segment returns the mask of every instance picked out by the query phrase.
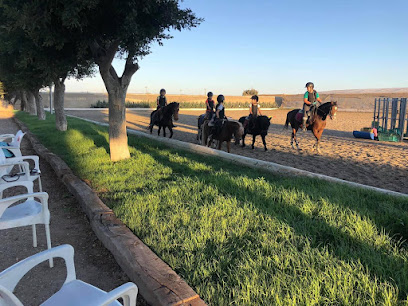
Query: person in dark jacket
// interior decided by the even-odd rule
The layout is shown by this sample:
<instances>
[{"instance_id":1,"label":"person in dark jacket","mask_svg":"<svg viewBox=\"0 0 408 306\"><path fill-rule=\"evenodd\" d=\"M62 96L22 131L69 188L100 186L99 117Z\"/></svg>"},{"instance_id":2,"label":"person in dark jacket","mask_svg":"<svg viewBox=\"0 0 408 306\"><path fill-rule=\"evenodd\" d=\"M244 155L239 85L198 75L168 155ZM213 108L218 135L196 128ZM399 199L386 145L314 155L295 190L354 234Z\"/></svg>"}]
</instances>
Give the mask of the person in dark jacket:
<instances>
[{"instance_id":1,"label":"person in dark jacket","mask_svg":"<svg viewBox=\"0 0 408 306\"><path fill-rule=\"evenodd\" d=\"M161 89L160 92L160 96L157 97L157 110L158 110L163 107L167 105L167 99L165 95L166 95L166 91L165 89Z\"/></svg>"}]
</instances>

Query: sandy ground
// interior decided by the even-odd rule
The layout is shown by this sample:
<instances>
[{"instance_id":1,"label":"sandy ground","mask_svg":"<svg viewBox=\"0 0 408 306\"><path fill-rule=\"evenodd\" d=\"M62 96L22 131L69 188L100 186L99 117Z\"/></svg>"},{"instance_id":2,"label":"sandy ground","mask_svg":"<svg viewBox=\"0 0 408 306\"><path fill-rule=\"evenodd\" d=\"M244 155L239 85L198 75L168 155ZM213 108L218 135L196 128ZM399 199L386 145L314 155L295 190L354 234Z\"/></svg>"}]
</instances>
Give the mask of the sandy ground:
<instances>
[{"instance_id":1,"label":"sandy ground","mask_svg":"<svg viewBox=\"0 0 408 306\"><path fill-rule=\"evenodd\" d=\"M77 278L96 286L104 290L109 291L129 281L126 275L118 265L111 254L100 242L92 230L87 219L75 199L58 179L49 164L40 158L40 165L43 188L49 195L49 207L51 215L51 221L50 228L52 245L56 246L64 244L71 244L75 250L75 263ZM27 274L17 287L16 294L25 305L37 305L44 301L61 287L66 277L65 263L61 260L55 260L55 267L50 269L47 262L43 263ZM14 228L0 231L1 242L0 247L0 271L23 259L46 249L44 225L37 225L38 248L33 248L32 241L31 227ZM0 111L0 134L15 133L18 129L17 125L12 121L7 113ZM35 154L27 139L23 138L22 147L22 155L31 155ZM4 196L9 196L22 193L22 189L12 189ZM138 305L147 305L138 294ZM35 188L37 192L38 187L36 182Z\"/></svg>"},{"instance_id":2,"label":"sandy ground","mask_svg":"<svg viewBox=\"0 0 408 306\"><path fill-rule=\"evenodd\" d=\"M381 142L354 138L352 134L352 130L358 130L362 127L370 126L372 113L338 112L336 120L329 119L321 141L321 155L310 151L316 140L310 131L306 132L299 131L298 135L301 151L293 150L290 145L291 129L284 129L283 127L288 110L274 110L272 111L264 111L264 115L273 116L267 139L268 152L264 152L260 137L255 143L256 147L253 151L250 147L232 146L232 153L268 161L359 183L401 192L408 193L408 143ZM204 111L181 110L173 138L189 142L196 143L197 123L197 116ZM127 114L127 122L129 128L147 132L146 127L148 123L150 111L133 109L128 109ZM108 122L108 110L84 110L82 111L66 111L69 114L102 122ZM237 119L242 116L247 115L247 111L226 110L227 116ZM246 141L247 145L251 143L252 136L248 135ZM155 127L153 133L157 136L157 127ZM225 143L221 149L226 150Z\"/></svg>"}]
</instances>

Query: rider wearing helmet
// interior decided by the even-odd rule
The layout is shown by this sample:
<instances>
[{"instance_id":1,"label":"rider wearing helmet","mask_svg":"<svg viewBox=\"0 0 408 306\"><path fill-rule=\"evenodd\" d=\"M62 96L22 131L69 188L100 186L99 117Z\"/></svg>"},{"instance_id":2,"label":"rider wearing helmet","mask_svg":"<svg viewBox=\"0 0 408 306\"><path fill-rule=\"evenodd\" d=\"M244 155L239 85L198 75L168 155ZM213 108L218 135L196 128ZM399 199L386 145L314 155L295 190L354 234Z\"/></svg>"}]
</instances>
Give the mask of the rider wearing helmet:
<instances>
[{"instance_id":1,"label":"rider wearing helmet","mask_svg":"<svg viewBox=\"0 0 408 306\"><path fill-rule=\"evenodd\" d=\"M250 128L254 126L254 122L258 116L258 115L262 115L261 112L260 106L258 102L259 101L259 97L257 95L253 95L251 98L251 103L249 107L250 113L245 119L244 124L244 130L248 125L248 123L252 123L250 124Z\"/></svg>"},{"instance_id":2,"label":"rider wearing helmet","mask_svg":"<svg viewBox=\"0 0 408 306\"><path fill-rule=\"evenodd\" d=\"M209 122L209 126L218 125L222 120L226 118L225 115L225 110L224 103L225 99L224 95L218 95L217 100L216 111L214 116L213 116L211 121Z\"/></svg>"},{"instance_id":3,"label":"rider wearing helmet","mask_svg":"<svg viewBox=\"0 0 408 306\"><path fill-rule=\"evenodd\" d=\"M213 94L212 92L208 92L207 95L206 106L206 110L205 119L210 119L212 118L214 113L215 103L213 99Z\"/></svg>"},{"instance_id":4,"label":"rider wearing helmet","mask_svg":"<svg viewBox=\"0 0 408 306\"><path fill-rule=\"evenodd\" d=\"M166 95L166 91L165 89L161 89L160 92L160 96L157 97L157 110L167 105L167 99L165 95Z\"/></svg>"},{"instance_id":5,"label":"rider wearing helmet","mask_svg":"<svg viewBox=\"0 0 408 306\"><path fill-rule=\"evenodd\" d=\"M302 127L303 131L306 131L306 123L309 115L311 115L311 110L315 107L317 102L321 103L322 101L320 98L318 93L314 89L314 85L312 82L308 82L305 86L307 90L304 95L303 114L303 120Z\"/></svg>"}]
</instances>

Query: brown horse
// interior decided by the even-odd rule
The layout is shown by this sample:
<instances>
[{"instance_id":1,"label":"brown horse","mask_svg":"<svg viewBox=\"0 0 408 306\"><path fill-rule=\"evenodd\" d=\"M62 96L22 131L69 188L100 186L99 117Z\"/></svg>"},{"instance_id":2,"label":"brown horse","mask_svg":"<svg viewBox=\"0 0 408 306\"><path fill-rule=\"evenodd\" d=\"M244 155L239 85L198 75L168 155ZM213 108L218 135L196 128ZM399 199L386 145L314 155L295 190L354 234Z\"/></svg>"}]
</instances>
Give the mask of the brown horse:
<instances>
[{"instance_id":1,"label":"brown horse","mask_svg":"<svg viewBox=\"0 0 408 306\"><path fill-rule=\"evenodd\" d=\"M314 115L310 117L311 122L307 121L307 130L311 130L316 139L316 143L313 147L315 148L318 153L320 153L319 144L321 136L326 125L326 119L328 115L332 119L336 118L336 113L338 109L337 102L332 100L331 102L327 102L319 106L314 113ZM289 122L292 128L291 145L294 150L293 142L295 141L296 146L299 151L299 144L296 137L297 130L302 126L302 116L297 116L300 118L296 118L300 109L295 109L287 113L287 118L285 124L285 126L287 129Z\"/></svg>"},{"instance_id":2,"label":"brown horse","mask_svg":"<svg viewBox=\"0 0 408 306\"><path fill-rule=\"evenodd\" d=\"M215 136L209 136L210 128L212 128L208 126L208 119L202 125L202 135L201 133L202 140L202 144L210 147L214 139L218 141L217 149L220 150L223 141L227 142L227 150L230 154L230 143L232 138L234 137L236 146L242 137L244 130L242 124L237 121L231 120L226 120L226 121L221 128L220 132Z\"/></svg>"}]
</instances>

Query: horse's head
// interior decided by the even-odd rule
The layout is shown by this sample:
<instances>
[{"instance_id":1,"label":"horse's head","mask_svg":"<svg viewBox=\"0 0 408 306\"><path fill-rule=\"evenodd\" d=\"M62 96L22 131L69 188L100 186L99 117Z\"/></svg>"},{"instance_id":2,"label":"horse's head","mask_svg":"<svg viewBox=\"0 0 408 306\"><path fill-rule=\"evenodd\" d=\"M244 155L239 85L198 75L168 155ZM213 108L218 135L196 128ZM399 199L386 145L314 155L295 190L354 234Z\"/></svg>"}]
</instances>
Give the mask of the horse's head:
<instances>
[{"instance_id":1,"label":"horse's head","mask_svg":"<svg viewBox=\"0 0 408 306\"><path fill-rule=\"evenodd\" d=\"M331 101L331 106L329 114L330 118L330 119L334 119L336 118L336 114L338 109L337 101Z\"/></svg>"},{"instance_id":2,"label":"horse's head","mask_svg":"<svg viewBox=\"0 0 408 306\"><path fill-rule=\"evenodd\" d=\"M243 125L239 122L233 122L235 123L234 127L233 134L235 141L235 146L236 144L237 146L242 138L243 133L244 135L244 130Z\"/></svg>"},{"instance_id":3,"label":"horse's head","mask_svg":"<svg viewBox=\"0 0 408 306\"><path fill-rule=\"evenodd\" d=\"M267 135L270 124L270 119L271 121L272 117L263 116L259 116L257 119L257 123L260 133L260 135L264 135L265 136Z\"/></svg>"},{"instance_id":4,"label":"horse's head","mask_svg":"<svg viewBox=\"0 0 408 306\"><path fill-rule=\"evenodd\" d=\"M178 114L179 116L179 111L180 103L174 102L170 103L169 106L171 106L171 110L174 120L178 121L177 120L179 119Z\"/></svg>"}]
</instances>

